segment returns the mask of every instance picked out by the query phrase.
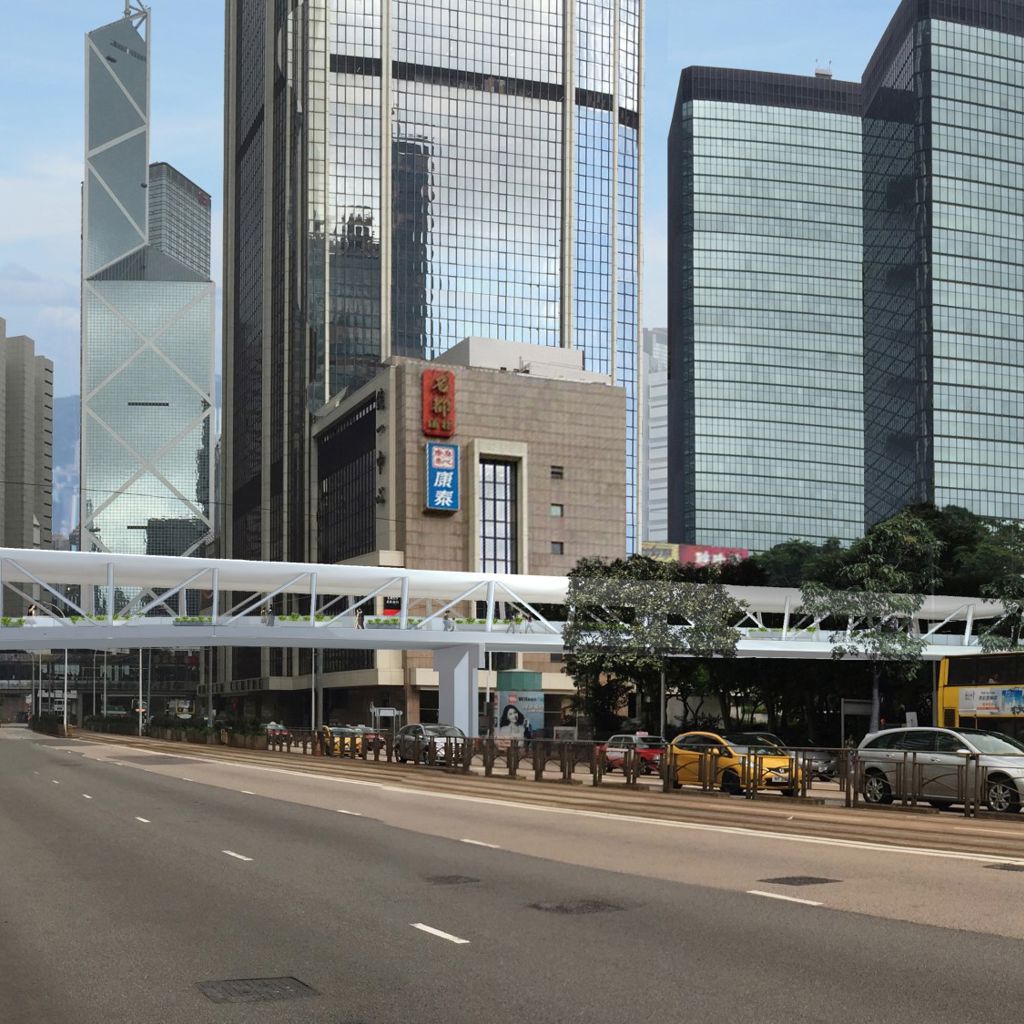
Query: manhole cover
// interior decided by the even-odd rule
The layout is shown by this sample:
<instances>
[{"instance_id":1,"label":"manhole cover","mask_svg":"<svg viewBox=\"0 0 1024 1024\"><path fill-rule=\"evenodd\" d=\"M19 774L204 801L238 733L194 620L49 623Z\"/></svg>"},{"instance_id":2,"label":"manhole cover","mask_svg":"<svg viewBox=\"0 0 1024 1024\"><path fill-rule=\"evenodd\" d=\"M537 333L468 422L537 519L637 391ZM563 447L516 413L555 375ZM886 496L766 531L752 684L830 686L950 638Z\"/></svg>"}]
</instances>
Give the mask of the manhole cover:
<instances>
[{"instance_id":1,"label":"manhole cover","mask_svg":"<svg viewBox=\"0 0 1024 1024\"><path fill-rule=\"evenodd\" d=\"M477 883L481 880L475 877L460 875L444 875L440 876L428 876L426 880L435 885L459 885L473 883Z\"/></svg>"},{"instance_id":2,"label":"manhole cover","mask_svg":"<svg viewBox=\"0 0 1024 1024\"><path fill-rule=\"evenodd\" d=\"M818 885L822 884L837 883L841 880L822 877L810 876L784 876L782 877L760 879L759 882L779 885L798 886Z\"/></svg>"},{"instance_id":3,"label":"manhole cover","mask_svg":"<svg viewBox=\"0 0 1024 1024\"><path fill-rule=\"evenodd\" d=\"M197 983L198 989L212 1001L218 1003L252 1003L290 1000L318 995L316 990L293 977L238 979Z\"/></svg>"},{"instance_id":4,"label":"manhole cover","mask_svg":"<svg viewBox=\"0 0 1024 1024\"><path fill-rule=\"evenodd\" d=\"M120 756L117 761L158 766L195 763L190 759L182 758L173 756L149 755L133 755L129 756Z\"/></svg>"},{"instance_id":5,"label":"manhole cover","mask_svg":"<svg viewBox=\"0 0 1024 1024\"><path fill-rule=\"evenodd\" d=\"M591 914L624 910L621 906L597 899L582 899L559 902L541 902L528 905L533 909L559 914L574 915Z\"/></svg>"},{"instance_id":6,"label":"manhole cover","mask_svg":"<svg viewBox=\"0 0 1024 1024\"><path fill-rule=\"evenodd\" d=\"M1016 864L989 864L984 866L989 869L1014 872L1024 872L1024 865Z\"/></svg>"}]
</instances>

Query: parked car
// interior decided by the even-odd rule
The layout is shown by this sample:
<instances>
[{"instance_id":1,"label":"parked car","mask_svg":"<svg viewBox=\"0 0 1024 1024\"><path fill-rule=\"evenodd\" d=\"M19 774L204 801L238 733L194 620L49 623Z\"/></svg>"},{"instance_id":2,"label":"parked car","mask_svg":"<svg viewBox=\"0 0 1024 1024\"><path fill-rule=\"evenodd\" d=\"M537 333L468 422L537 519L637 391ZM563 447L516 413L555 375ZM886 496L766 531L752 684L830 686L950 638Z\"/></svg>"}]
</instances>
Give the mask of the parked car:
<instances>
[{"instance_id":1,"label":"parked car","mask_svg":"<svg viewBox=\"0 0 1024 1024\"><path fill-rule=\"evenodd\" d=\"M451 725L435 724L414 724L403 727L395 736L394 755L399 762L414 761L427 761L428 748L433 744L435 761L443 763L449 743L453 749L458 740L465 740L466 736L461 729Z\"/></svg>"},{"instance_id":2,"label":"parked car","mask_svg":"<svg viewBox=\"0 0 1024 1024\"><path fill-rule=\"evenodd\" d=\"M832 781L837 777L839 769L835 753L827 750L807 750L802 748L796 751L777 735L767 732L755 731L757 732L730 733L731 737L739 742L752 743L774 743L781 751L789 756L799 757L802 765L806 765L809 778L818 781Z\"/></svg>"},{"instance_id":3,"label":"parked car","mask_svg":"<svg viewBox=\"0 0 1024 1024\"><path fill-rule=\"evenodd\" d=\"M282 723L272 721L265 724L266 733L269 740L286 740L291 737L291 731Z\"/></svg>"},{"instance_id":4,"label":"parked car","mask_svg":"<svg viewBox=\"0 0 1024 1024\"><path fill-rule=\"evenodd\" d=\"M363 725L356 725L347 727L356 731L362 736L363 742L370 753L378 749L385 750L387 741L387 737L382 733L374 730L370 727Z\"/></svg>"},{"instance_id":5,"label":"parked car","mask_svg":"<svg viewBox=\"0 0 1024 1024\"><path fill-rule=\"evenodd\" d=\"M1024 743L1002 733L973 729L951 729L935 727L889 729L869 734L860 742L857 755L863 771L863 797L868 804L890 804L898 792L899 774L905 774L903 767L915 752L921 790L919 796L935 807L944 808L964 801L965 795L975 786L974 772L979 768L983 774L982 796L990 810L1002 813L1020 812L1024 798Z\"/></svg>"},{"instance_id":6,"label":"parked car","mask_svg":"<svg viewBox=\"0 0 1024 1024\"><path fill-rule=\"evenodd\" d=\"M627 750L635 749L640 760L639 771L643 774L659 773L665 743L662 737L639 734L619 734L611 737L599 752L604 757L604 771L610 772L623 769Z\"/></svg>"},{"instance_id":7,"label":"parked car","mask_svg":"<svg viewBox=\"0 0 1024 1024\"><path fill-rule=\"evenodd\" d=\"M325 725L320 728L324 741L324 750L330 755L340 755L343 750L349 754L353 748L351 744L355 743L355 751L358 755L362 750L363 739L361 734L356 730L350 727L329 726Z\"/></svg>"},{"instance_id":8,"label":"parked car","mask_svg":"<svg viewBox=\"0 0 1024 1024\"><path fill-rule=\"evenodd\" d=\"M702 784L702 771L707 771L710 764L714 765L716 786L726 793L742 793L747 773L760 767L760 777L757 781L757 788L777 790L788 796L793 795L799 783L799 767L795 768L791 756L774 742L765 742L754 738L754 734L721 734L706 732L687 732L675 737L669 747L675 773L674 783L677 787L687 784ZM716 760L709 760L713 754Z\"/></svg>"}]
</instances>

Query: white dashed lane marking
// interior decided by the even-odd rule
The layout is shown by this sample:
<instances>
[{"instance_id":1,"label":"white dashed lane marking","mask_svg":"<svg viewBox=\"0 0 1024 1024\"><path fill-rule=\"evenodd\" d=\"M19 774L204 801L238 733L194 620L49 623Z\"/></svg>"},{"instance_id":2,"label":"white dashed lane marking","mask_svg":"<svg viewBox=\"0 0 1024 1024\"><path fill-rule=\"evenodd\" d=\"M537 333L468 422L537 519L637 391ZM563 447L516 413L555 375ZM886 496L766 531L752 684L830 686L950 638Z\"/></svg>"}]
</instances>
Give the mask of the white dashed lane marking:
<instances>
[{"instance_id":1,"label":"white dashed lane marking","mask_svg":"<svg viewBox=\"0 0 1024 1024\"><path fill-rule=\"evenodd\" d=\"M466 838L462 838L460 842L476 846L492 849L501 849L498 845Z\"/></svg>"},{"instance_id":2,"label":"white dashed lane marking","mask_svg":"<svg viewBox=\"0 0 1024 1024\"><path fill-rule=\"evenodd\" d=\"M469 944L469 940L461 938L422 923L414 923L411 926L417 929L456 944Z\"/></svg>"},{"instance_id":3,"label":"white dashed lane marking","mask_svg":"<svg viewBox=\"0 0 1024 1024\"><path fill-rule=\"evenodd\" d=\"M247 862L251 862L253 858L245 856L229 850L222 850L221 852L233 858L243 861Z\"/></svg>"},{"instance_id":4,"label":"white dashed lane marking","mask_svg":"<svg viewBox=\"0 0 1024 1024\"><path fill-rule=\"evenodd\" d=\"M765 891L753 890L748 890L747 894L755 895L772 899L816 907L825 905L823 903Z\"/></svg>"},{"instance_id":5,"label":"white dashed lane marking","mask_svg":"<svg viewBox=\"0 0 1024 1024\"><path fill-rule=\"evenodd\" d=\"M94 798L88 794L83 793L82 795L84 799L90 800Z\"/></svg>"},{"instance_id":6,"label":"white dashed lane marking","mask_svg":"<svg viewBox=\"0 0 1024 1024\"><path fill-rule=\"evenodd\" d=\"M136 820L142 823L151 823L149 819L143 818L145 817L136 816L135 820Z\"/></svg>"}]
</instances>

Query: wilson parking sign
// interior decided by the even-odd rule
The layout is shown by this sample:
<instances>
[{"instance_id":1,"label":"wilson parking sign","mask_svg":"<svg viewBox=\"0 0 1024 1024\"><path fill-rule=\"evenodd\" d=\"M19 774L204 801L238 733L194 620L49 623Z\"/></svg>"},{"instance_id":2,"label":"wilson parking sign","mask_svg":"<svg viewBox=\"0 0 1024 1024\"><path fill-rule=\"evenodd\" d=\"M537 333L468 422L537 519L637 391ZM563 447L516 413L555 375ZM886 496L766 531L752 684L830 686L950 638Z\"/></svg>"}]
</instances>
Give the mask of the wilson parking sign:
<instances>
[{"instance_id":1,"label":"wilson parking sign","mask_svg":"<svg viewBox=\"0 0 1024 1024\"><path fill-rule=\"evenodd\" d=\"M429 511L453 512L459 510L459 446L450 444L428 443L426 447L426 468L427 480L425 509Z\"/></svg>"}]
</instances>

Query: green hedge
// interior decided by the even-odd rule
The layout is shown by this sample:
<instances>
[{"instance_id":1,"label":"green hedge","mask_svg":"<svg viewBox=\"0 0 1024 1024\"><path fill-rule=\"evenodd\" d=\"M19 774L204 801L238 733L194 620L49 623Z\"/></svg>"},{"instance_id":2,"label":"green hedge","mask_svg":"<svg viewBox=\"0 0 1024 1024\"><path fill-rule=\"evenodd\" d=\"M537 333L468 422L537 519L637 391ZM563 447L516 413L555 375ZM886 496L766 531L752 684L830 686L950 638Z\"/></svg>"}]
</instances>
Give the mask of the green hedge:
<instances>
[{"instance_id":1,"label":"green hedge","mask_svg":"<svg viewBox=\"0 0 1024 1024\"><path fill-rule=\"evenodd\" d=\"M92 731L124 735L138 735L138 723L136 715L126 716L109 716L105 717L101 715L84 717L84 728Z\"/></svg>"},{"instance_id":2,"label":"green hedge","mask_svg":"<svg viewBox=\"0 0 1024 1024\"><path fill-rule=\"evenodd\" d=\"M60 734L63 724L63 717L50 713L43 713L32 717L31 725L32 730L49 735L56 736Z\"/></svg>"}]
</instances>

